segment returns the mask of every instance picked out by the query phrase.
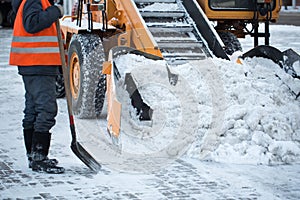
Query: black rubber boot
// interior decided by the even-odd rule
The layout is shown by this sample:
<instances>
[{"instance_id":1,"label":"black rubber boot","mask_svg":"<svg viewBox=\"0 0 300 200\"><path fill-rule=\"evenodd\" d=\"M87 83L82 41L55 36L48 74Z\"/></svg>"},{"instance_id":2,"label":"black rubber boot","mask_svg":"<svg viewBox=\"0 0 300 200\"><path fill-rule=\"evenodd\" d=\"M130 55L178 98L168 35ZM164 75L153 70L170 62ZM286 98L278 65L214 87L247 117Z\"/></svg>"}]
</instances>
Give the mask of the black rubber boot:
<instances>
[{"instance_id":1,"label":"black rubber boot","mask_svg":"<svg viewBox=\"0 0 300 200\"><path fill-rule=\"evenodd\" d=\"M24 140L26 150L26 154L28 159L29 164L29 168L31 168L32 158L31 152L32 146L32 140L34 129L25 129L23 130Z\"/></svg>"},{"instance_id":2,"label":"black rubber boot","mask_svg":"<svg viewBox=\"0 0 300 200\"><path fill-rule=\"evenodd\" d=\"M32 168L32 153L31 155L32 147L32 141L34 130L35 129L24 129L23 131L25 147L26 149L26 156L27 154L29 168ZM50 161L48 162L54 166L58 164L58 161L55 159L50 159L46 158Z\"/></svg>"},{"instance_id":3,"label":"black rubber boot","mask_svg":"<svg viewBox=\"0 0 300 200\"><path fill-rule=\"evenodd\" d=\"M65 171L63 167L58 167L57 164L57 160L55 159L48 159L49 148L50 146L51 134L48 132L34 132L33 136L32 145L32 154L31 152L32 158L32 169L33 171L50 173L57 174L63 173ZM56 162L53 161L55 160Z\"/></svg>"}]
</instances>

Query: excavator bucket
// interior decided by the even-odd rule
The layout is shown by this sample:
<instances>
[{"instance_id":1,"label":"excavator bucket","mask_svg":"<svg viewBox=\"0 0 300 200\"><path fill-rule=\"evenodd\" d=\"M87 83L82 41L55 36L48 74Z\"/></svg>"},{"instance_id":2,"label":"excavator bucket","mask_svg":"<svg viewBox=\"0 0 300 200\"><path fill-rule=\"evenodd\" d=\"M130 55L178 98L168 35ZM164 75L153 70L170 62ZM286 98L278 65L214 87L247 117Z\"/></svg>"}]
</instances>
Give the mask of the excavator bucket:
<instances>
[{"instance_id":1,"label":"excavator bucket","mask_svg":"<svg viewBox=\"0 0 300 200\"><path fill-rule=\"evenodd\" d=\"M271 46L264 45L260 45L252 49L240 56L240 58L244 59L248 57L252 58L253 57L261 57L269 59L278 64L280 67L285 69L285 71L292 75L294 78L298 76L296 72L293 68L294 63L298 61L299 63L300 61L300 55L295 52L294 50L290 49L283 51L283 52L276 48Z\"/></svg>"},{"instance_id":2,"label":"excavator bucket","mask_svg":"<svg viewBox=\"0 0 300 200\"><path fill-rule=\"evenodd\" d=\"M240 56L240 58L244 59L248 57L252 58L253 57L261 57L265 58L270 59L274 62L283 67L284 62L283 58L283 54L281 51L274 47L265 45L261 45L252 49Z\"/></svg>"},{"instance_id":3,"label":"excavator bucket","mask_svg":"<svg viewBox=\"0 0 300 200\"><path fill-rule=\"evenodd\" d=\"M120 71L121 69L116 66L114 61L118 56L126 54L133 54L138 55L154 60L162 60L162 58L157 56L140 51L127 47L116 47L111 50L109 56L109 61L104 63L103 72L105 74L107 74L107 86L108 90L107 94L108 102L108 117L107 115L108 122L107 129L109 134L112 138L112 142L115 144L120 145L119 139L121 126L121 116L122 104L118 98L120 94L118 94L118 90L117 86L123 85L131 102L132 107L136 111L132 114L137 116L140 121L151 121L152 119L153 109L148 105L144 101L139 91L137 84L133 75L129 72Z\"/></svg>"},{"instance_id":4,"label":"excavator bucket","mask_svg":"<svg viewBox=\"0 0 300 200\"><path fill-rule=\"evenodd\" d=\"M245 53L238 58L240 59L244 59L248 57L250 58L257 57L261 57L265 58L270 59L281 67L284 71L295 79L300 79L299 69L297 73L297 68L299 68L300 62L300 55L295 52L294 50L290 49L288 49L282 52L276 48L271 46L262 45L254 48ZM285 84L296 97L297 99L300 95L300 91L299 88L295 88L290 85L287 77L282 75L276 74L277 77ZM297 64L298 62L298 67L296 66Z\"/></svg>"}]
</instances>

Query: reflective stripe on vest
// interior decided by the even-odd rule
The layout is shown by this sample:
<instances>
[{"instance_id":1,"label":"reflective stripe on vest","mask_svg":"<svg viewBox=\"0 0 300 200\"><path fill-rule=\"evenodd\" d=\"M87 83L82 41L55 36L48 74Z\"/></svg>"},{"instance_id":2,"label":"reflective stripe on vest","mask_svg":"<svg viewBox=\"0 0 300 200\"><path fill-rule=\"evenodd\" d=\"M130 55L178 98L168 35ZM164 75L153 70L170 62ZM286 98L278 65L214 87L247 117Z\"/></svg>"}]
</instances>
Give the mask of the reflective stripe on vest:
<instances>
[{"instance_id":1,"label":"reflective stripe on vest","mask_svg":"<svg viewBox=\"0 0 300 200\"><path fill-rule=\"evenodd\" d=\"M55 36L14 36L12 40L12 42L58 42L58 38Z\"/></svg>"},{"instance_id":2,"label":"reflective stripe on vest","mask_svg":"<svg viewBox=\"0 0 300 200\"><path fill-rule=\"evenodd\" d=\"M26 47L12 47L11 50L11 52L16 53L59 53L59 48L55 47L34 47L30 48ZM12 40L12 42L24 42L28 43L29 42L33 43L46 42L58 42L58 38L55 36L40 36L30 37L18 36L14 36Z\"/></svg>"},{"instance_id":3,"label":"reflective stripe on vest","mask_svg":"<svg viewBox=\"0 0 300 200\"><path fill-rule=\"evenodd\" d=\"M29 48L19 48L13 47L12 49L11 47L11 52L14 53L38 53L36 54L41 53L59 53L59 49L56 47L45 47Z\"/></svg>"}]
</instances>

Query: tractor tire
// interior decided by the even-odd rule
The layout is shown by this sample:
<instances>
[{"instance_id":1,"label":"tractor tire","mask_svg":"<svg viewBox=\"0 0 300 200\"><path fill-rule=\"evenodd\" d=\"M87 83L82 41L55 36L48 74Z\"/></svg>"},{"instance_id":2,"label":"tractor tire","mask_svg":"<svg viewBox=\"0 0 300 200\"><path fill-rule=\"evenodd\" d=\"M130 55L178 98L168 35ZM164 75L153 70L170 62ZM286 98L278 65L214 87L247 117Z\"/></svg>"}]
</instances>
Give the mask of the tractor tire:
<instances>
[{"instance_id":1,"label":"tractor tire","mask_svg":"<svg viewBox=\"0 0 300 200\"><path fill-rule=\"evenodd\" d=\"M96 116L99 117L100 117L104 104L105 97L106 91L106 75L104 74L102 74L99 79L95 93L95 108Z\"/></svg>"},{"instance_id":2,"label":"tractor tire","mask_svg":"<svg viewBox=\"0 0 300 200\"><path fill-rule=\"evenodd\" d=\"M96 113L95 105L95 101L97 104L103 104L105 96L105 91L101 90L102 94L95 96L96 93L98 87L97 87L99 80L103 77L102 72L102 64L105 58L104 50L101 39L98 35L94 34L82 33L84 34L74 34L70 42L70 46L68 52L68 57L69 61L68 68L68 80L70 84L70 88L72 97L72 109L75 116L82 119L91 119L96 118L99 114L99 108ZM103 107L103 105L97 105L97 107ZM96 102L95 97L98 99Z\"/></svg>"},{"instance_id":3,"label":"tractor tire","mask_svg":"<svg viewBox=\"0 0 300 200\"><path fill-rule=\"evenodd\" d=\"M234 52L238 51L242 51L241 43L240 42L236 36L233 33L229 32L219 32L219 35L223 42L225 46L225 51L228 55L232 55Z\"/></svg>"}]
</instances>

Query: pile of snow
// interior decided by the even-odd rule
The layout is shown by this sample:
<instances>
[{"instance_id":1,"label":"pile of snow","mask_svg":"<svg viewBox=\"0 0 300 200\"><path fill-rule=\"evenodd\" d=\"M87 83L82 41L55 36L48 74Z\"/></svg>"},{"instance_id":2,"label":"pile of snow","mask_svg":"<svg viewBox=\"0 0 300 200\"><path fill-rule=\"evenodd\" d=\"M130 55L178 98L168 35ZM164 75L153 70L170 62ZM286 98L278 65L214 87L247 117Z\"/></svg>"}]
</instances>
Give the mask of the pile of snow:
<instances>
[{"instance_id":1,"label":"pile of snow","mask_svg":"<svg viewBox=\"0 0 300 200\"><path fill-rule=\"evenodd\" d=\"M283 70L270 60L261 58L254 58L252 59L247 59L243 65L236 64L229 61L220 60L216 60L216 64L220 69L223 81L227 105L223 129L224 131L220 139L220 144L216 150L211 155L213 160L217 161L239 163L266 164L288 163L300 161L300 102L295 97L285 83L284 83L275 75L283 75ZM289 76L290 82L294 86L299 85L299 81Z\"/></svg>"},{"instance_id":2,"label":"pile of snow","mask_svg":"<svg viewBox=\"0 0 300 200\"><path fill-rule=\"evenodd\" d=\"M197 118L182 119L183 102L179 100L174 91L168 92L168 88L147 85L147 87L140 88L144 100L154 108L154 120L155 132L149 127L137 123L136 119L125 124L133 125L126 130L134 130L135 140L131 138L123 141L129 148L125 151L136 152L137 146L141 154L157 152L174 140L174 135L178 134L179 127L181 122L193 126L195 121L198 126L192 127L195 134L194 140L187 152L187 156L195 158L224 162L246 164L275 164L300 162L300 109L299 102L286 85L276 75L285 74L281 68L270 60L261 58L245 59L243 66L229 60L215 59L210 63L189 63L171 67L173 73L178 74L188 85L191 90L192 102L199 107L188 110L195 113ZM116 60L117 66L121 64L126 66L151 66L155 65L165 69L165 63L161 61L152 61L136 55L125 55ZM300 83L288 75L289 83L296 85ZM143 73L152 76L148 73L158 73L152 70ZM155 116L158 109L159 115Z\"/></svg>"}]
</instances>

